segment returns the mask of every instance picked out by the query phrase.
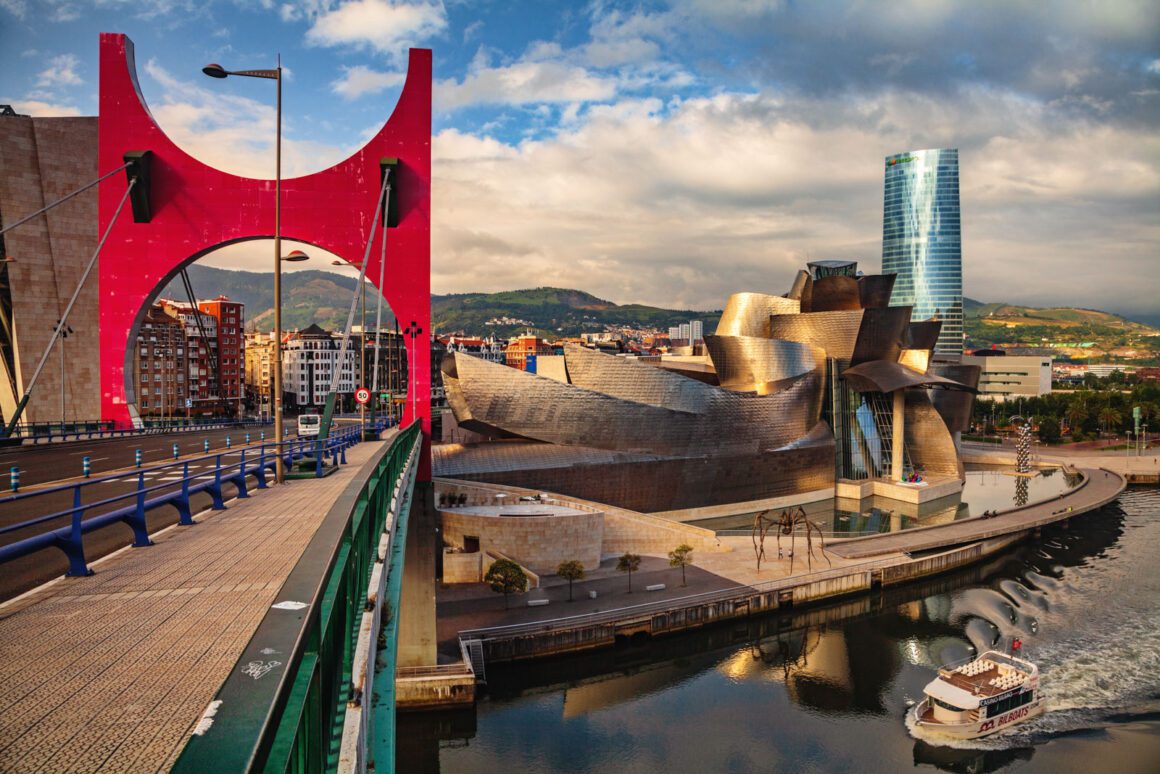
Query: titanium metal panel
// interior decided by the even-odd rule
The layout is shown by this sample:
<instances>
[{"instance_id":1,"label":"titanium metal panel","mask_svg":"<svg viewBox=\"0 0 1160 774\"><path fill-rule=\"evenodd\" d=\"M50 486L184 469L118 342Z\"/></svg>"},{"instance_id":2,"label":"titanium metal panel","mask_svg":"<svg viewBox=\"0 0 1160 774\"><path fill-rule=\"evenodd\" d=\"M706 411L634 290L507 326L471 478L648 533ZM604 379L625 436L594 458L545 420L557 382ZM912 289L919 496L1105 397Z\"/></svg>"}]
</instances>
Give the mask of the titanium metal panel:
<instances>
[{"instance_id":1,"label":"titanium metal panel","mask_svg":"<svg viewBox=\"0 0 1160 774\"><path fill-rule=\"evenodd\" d=\"M975 396L975 392L940 390L930 390L930 399L951 433L969 431ZM930 372L956 381L977 390L982 367L936 360L931 364Z\"/></svg>"},{"instance_id":2,"label":"titanium metal panel","mask_svg":"<svg viewBox=\"0 0 1160 774\"><path fill-rule=\"evenodd\" d=\"M574 386L604 394L616 398L657 407L682 411L698 412L704 410L715 388L704 383L638 361L607 354L574 344L566 344L564 356L570 381Z\"/></svg>"},{"instance_id":3,"label":"titanium metal panel","mask_svg":"<svg viewBox=\"0 0 1160 774\"><path fill-rule=\"evenodd\" d=\"M711 335L705 337L705 345L714 364L721 386L727 389L739 391L762 391L763 385L800 376L825 365L825 354L823 350L804 343L763 338L722 336Z\"/></svg>"},{"instance_id":4,"label":"titanium metal panel","mask_svg":"<svg viewBox=\"0 0 1160 774\"><path fill-rule=\"evenodd\" d=\"M935 386L969 391L971 388L947 378L910 369L900 363L882 360L864 363L845 369L840 376L851 388L860 393L871 392L891 393L897 390L922 386Z\"/></svg>"},{"instance_id":5,"label":"titanium metal panel","mask_svg":"<svg viewBox=\"0 0 1160 774\"><path fill-rule=\"evenodd\" d=\"M574 378L573 361L588 371L587 383L649 401L629 399L551 380L455 352L454 376L444 376L450 404L461 424L467 418L525 437L556 444L675 456L736 456L776 449L808 433L817 423L821 412L822 378L816 371L804 375L782 392L761 396L711 387L646 365L588 350L565 355ZM648 395L649 388L667 389L670 380L687 381L687 389L676 397L685 410L658 407L661 395Z\"/></svg>"},{"instance_id":6,"label":"titanium metal panel","mask_svg":"<svg viewBox=\"0 0 1160 774\"><path fill-rule=\"evenodd\" d=\"M849 360L853 355L862 321L864 310L816 312L769 317L769 338L805 343L823 349L828 357Z\"/></svg>"},{"instance_id":7,"label":"titanium metal panel","mask_svg":"<svg viewBox=\"0 0 1160 774\"><path fill-rule=\"evenodd\" d=\"M927 349L903 349L899 357L899 363L906 367L927 374L931 357L931 351Z\"/></svg>"},{"instance_id":8,"label":"titanium metal panel","mask_svg":"<svg viewBox=\"0 0 1160 774\"><path fill-rule=\"evenodd\" d=\"M910 308L906 307L867 308L864 312L851 361L853 365L874 360L886 360L897 362L901 353L910 317Z\"/></svg>"},{"instance_id":9,"label":"titanium metal panel","mask_svg":"<svg viewBox=\"0 0 1160 774\"><path fill-rule=\"evenodd\" d=\"M745 292L730 295L716 330L718 336L744 336L767 337L767 321L770 315L792 315L801 312L800 300L759 293Z\"/></svg>"},{"instance_id":10,"label":"titanium metal panel","mask_svg":"<svg viewBox=\"0 0 1160 774\"><path fill-rule=\"evenodd\" d=\"M933 350L937 342L942 326L942 320L910 321L907 332L906 347L910 349L920 349Z\"/></svg>"},{"instance_id":11,"label":"titanium metal panel","mask_svg":"<svg viewBox=\"0 0 1160 774\"><path fill-rule=\"evenodd\" d=\"M857 279L861 308L879 308L888 306L897 275L893 274L882 274L878 275L865 275Z\"/></svg>"},{"instance_id":12,"label":"titanium metal panel","mask_svg":"<svg viewBox=\"0 0 1160 774\"><path fill-rule=\"evenodd\" d=\"M812 276L805 270L799 270L795 276L791 289L786 295L787 298L800 300L804 298L809 287L812 283ZM800 311L810 311L804 308Z\"/></svg>"},{"instance_id":13,"label":"titanium metal panel","mask_svg":"<svg viewBox=\"0 0 1160 774\"><path fill-rule=\"evenodd\" d=\"M905 394L905 442L912 464L921 465L927 474L964 477L964 470L956 449L952 435L931 402L926 390L908 390Z\"/></svg>"},{"instance_id":14,"label":"titanium metal panel","mask_svg":"<svg viewBox=\"0 0 1160 774\"><path fill-rule=\"evenodd\" d=\"M862 309L858 281L854 276L832 275L816 279L813 284L811 312L848 310Z\"/></svg>"}]
</instances>

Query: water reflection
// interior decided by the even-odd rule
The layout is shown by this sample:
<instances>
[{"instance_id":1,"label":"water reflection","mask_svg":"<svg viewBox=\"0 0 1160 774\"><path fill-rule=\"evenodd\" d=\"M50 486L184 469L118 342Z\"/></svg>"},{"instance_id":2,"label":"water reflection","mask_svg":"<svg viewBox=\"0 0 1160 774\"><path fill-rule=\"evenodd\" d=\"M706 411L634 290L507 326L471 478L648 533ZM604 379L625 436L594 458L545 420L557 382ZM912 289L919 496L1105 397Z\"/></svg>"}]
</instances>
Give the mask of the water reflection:
<instances>
[{"instance_id":1,"label":"water reflection","mask_svg":"<svg viewBox=\"0 0 1160 774\"><path fill-rule=\"evenodd\" d=\"M1118 721L1117 714L1156 693L1160 648L1154 602L1160 579L1152 557L1160 547L1160 528L1137 517L1131 525L1134 540L1125 542L1125 514L1111 507L988 562L946 576L821 607L746 620L643 644L556 660L489 667L490 696L479 705L479 731L468 721L432 723L428 714L400 717L400 771L504 771L520 768L539 771L626 771L796 768L894 770L907 759L949 771L991 771L1044 755L1048 766L1058 750L1097 767L1104 753L1075 732ZM1049 714L966 750L908 736L903 721L907 702L919 699L936 666L1004 641L1017 633L1043 671ZM1102 651L1125 632L1134 642L1107 657L1124 677L1099 684L1087 664L1093 647ZM1156 734L1127 735L1136 752L1147 751ZM1160 517L1160 493L1149 492L1148 513ZM1143 715L1129 708L1125 717L1137 723Z\"/></svg>"},{"instance_id":2,"label":"water reflection","mask_svg":"<svg viewBox=\"0 0 1160 774\"><path fill-rule=\"evenodd\" d=\"M846 537L892 532L923 526L932 526L980 515L988 510L1004 510L1051 498L1077 486L1081 478L1057 468L1046 468L1030 476L1015 476L1010 469L996 467L968 471L962 492L921 503L910 503L875 495L862 499L840 498L815 502L803 506L809 520L818 526L827 536ZM696 520L688 523L724 534L751 534L753 527L754 513L744 513L735 515Z\"/></svg>"}]
</instances>

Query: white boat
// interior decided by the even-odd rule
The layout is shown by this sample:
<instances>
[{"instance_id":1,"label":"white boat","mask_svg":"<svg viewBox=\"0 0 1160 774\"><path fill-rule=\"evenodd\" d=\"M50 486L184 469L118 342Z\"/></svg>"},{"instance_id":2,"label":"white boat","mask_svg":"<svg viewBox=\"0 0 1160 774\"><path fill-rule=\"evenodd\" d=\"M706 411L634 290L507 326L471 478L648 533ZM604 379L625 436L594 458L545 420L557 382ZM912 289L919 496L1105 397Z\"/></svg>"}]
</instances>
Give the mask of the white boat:
<instances>
[{"instance_id":1,"label":"white boat","mask_svg":"<svg viewBox=\"0 0 1160 774\"><path fill-rule=\"evenodd\" d=\"M987 651L976 658L950 664L939 669L938 676L924 688L925 698L911 710L916 727L931 732L963 739L972 739L988 735L1037 716L1045 710L1040 693L1038 668L1033 663L999 651Z\"/></svg>"}]
</instances>

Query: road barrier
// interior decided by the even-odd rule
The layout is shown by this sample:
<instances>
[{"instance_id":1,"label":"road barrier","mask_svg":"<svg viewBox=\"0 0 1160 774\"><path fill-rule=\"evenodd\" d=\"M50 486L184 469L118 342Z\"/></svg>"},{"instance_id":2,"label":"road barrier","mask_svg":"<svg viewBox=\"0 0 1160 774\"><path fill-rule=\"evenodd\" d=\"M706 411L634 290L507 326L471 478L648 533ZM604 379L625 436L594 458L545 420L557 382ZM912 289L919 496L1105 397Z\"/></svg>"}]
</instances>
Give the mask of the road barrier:
<instances>
[{"instance_id":1,"label":"road barrier","mask_svg":"<svg viewBox=\"0 0 1160 774\"><path fill-rule=\"evenodd\" d=\"M210 494L215 511L224 509L223 484L235 485L239 499L248 496L248 477L253 477L259 489L267 488L267 471L275 467L277 454L272 443L253 448L193 458L180 462L141 468L140 449L136 454L137 467L132 474L121 472L19 494L19 470L14 466L10 472L13 495L0 498L0 506L20 501L34 511L37 499L67 491L72 491L73 507L0 528L0 536L68 519L68 526L50 527L42 532L0 547L0 564L51 547L61 549L69 560L69 576L92 575L85 558L84 534L118 523L130 525L134 536L133 546L150 546L146 513L162 506L174 506L179 513L179 525L193 525L189 497L202 491ZM296 439L283 442L281 452L287 469L297 461L314 459L316 477L324 474L323 458L329 455L335 464L345 464L345 450L362 439L361 427L348 427L336 432L328 439ZM85 495L106 482L123 480L128 476L136 476L136 487L132 492L86 502ZM146 476L165 478L180 470L180 479L146 486ZM212 470L191 471L191 466L200 467L207 463L213 464Z\"/></svg>"},{"instance_id":2,"label":"road barrier","mask_svg":"<svg viewBox=\"0 0 1160 774\"><path fill-rule=\"evenodd\" d=\"M422 437L416 422L401 431L360 473L335 502L280 591L278 600L295 606L268 611L234 669L223 684L172 770L176 772L237 771L297 772L367 770L369 749L375 748L375 772L394 772L394 682L404 543ZM253 678L252 664L277 664L262 681ZM384 665L376 681L376 660Z\"/></svg>"}]
</instances>

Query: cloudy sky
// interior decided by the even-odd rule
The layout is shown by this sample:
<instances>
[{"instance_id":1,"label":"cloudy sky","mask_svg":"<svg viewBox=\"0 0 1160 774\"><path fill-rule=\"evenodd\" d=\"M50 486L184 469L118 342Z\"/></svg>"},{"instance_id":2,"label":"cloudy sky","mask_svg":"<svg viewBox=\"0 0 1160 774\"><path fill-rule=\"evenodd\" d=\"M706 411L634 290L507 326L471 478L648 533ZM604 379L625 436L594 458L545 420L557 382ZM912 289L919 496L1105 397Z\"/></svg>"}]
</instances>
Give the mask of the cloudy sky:
<instances>
[{"instance_id":1,"label":"cloudy sky","mask_svg":"<svg viewBox=\"0 0 1160 774\"><path fill-rule=\"evenodd\" d=\"M0 101L32 115L92 115L97 111L97 32L122 31L134 38L143 91L160 124L191 153L238 174L272 176L273 90L254 80L209 81L199 71L207 61L238 69L272 66L278 52L289 73L284 95L289 175L319 170L345 157L378 129L395 105L409 45L433 48L435 61L433 287L438 294L551 285L584 289L613 301L717 309L737 289L782 292L805 259L856 258L867 272L880 268L884 156L909 149L960 148L965 293L981 300L1089 306L1138 315L1160 313L1160 6L1154 1L866 0L677 0L646 2L287 0L0 0ZM268 251L255 246L217 259L235 267L264 270Z\"/></svg>"}]
</instances>

